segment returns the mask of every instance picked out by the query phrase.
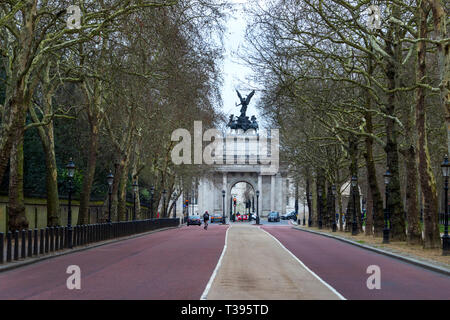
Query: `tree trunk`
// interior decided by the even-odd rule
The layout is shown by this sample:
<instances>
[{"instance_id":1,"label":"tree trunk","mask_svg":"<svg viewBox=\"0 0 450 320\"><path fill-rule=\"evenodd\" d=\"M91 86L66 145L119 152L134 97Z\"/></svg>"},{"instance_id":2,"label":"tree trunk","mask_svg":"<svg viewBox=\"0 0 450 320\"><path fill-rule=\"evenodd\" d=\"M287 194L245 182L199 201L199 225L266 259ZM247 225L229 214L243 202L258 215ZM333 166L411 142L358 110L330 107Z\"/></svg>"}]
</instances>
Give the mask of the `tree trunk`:
<instances>
[{"instance_id":1,"label":"tree trunk","mask_svg":"<svg viewBox=\"0 0 450 320\"><path fill-rule=\"evenodd\" d=\"M121 171L119 186L118 201L118 212L120 219L120 221L124 221L126 216L126 212L127 208L126 204L126 190L128 179L128 172L129 160L125 158L123 168Z\"/></svg>"},{"instance_id":2,"label":"tree trunk","mask_svg":"<svg viewBox=\"0 0 450 320\"><path fill-rule=\"evenodd\" d=\"M37 131L43 148L46 166L46 184L47 206L47 226L58 226L61 224L60 215L60 206L58 188L58 176L55 151L53 120L51 121L45 126L38 126ZM44 103L46 107L44 112L49 115L52 111L51 105L52 93L48 92ZM29 110L32 119L34 123L41 123L32 106Z\"/></svg>"},{"instance_id":3,"label":"tree trunk","mask_svg":"<svg viewBox=\"0 0 450 320\"><path fill-rule=\"evenodd\" d=\"M373 206L372 193L371 195L370 185L368 185L367 196L366 218L365 233L366 236L372 236L373 234L373 217L374 213Z\"/></svg>"},{"instance_id":4,"label":"tree trunk","mask_svg":"<svg viewBox=\"0 0 450 320\"><path fill-rule=\"evenodd\" d=\"M41 130L38 130L44 150L46 166L46 182L47 204L47 222L48 226L57 226L61 225L60 214L60 207L58 189L58 179L57 181L58 174L57 169L55 152L54 145L53 122L50 122L48 126L45 130L46 132L45 136L41 135Z\"/></svg>"},{"instance_id":5,"label":"tree trunk","mask_svg":"<svg viewBox=\"0 0 450 320\"><path fill-rule=\"evenodd\" d=\"M364 155L366 163L367 173L367 179L369 187L370 198L372 203L371 206L368 202L368 209L370 205L370 212L372 212L370 219L373 217L373 235L377 237L381 236L384 225L383 200L379 188L377 179L376 170L373 153L373 138L368 137L365 139L366 151ZM369 112L365 115L368 132L372 132L372 118ZM368 235L367 230L365 235ZM369 231L372 233L372 230Z\"/></svg>"},{"instance_id":6,"label":"tree trunk","mask_svg":"<svg viewBox=\"0 0 450 320\"><path fill-rule=\"evenodd\" d=\"M306 195L308 210L308 221L305 221L306 225L308 223L310 215L312 214L312 200L309 195L311 190L310 184L310 180L309 176L307 176L306 181Z\"/></svg>"},{"instance_id":7,"label":"tree trunk","mask_svg":"<svg viewBox=\"0 0 450 320\"><path fill-rule=\"evenodd\" d=\"M407 240L408 244L422 244L422 234L420 224L419 210L418 187L418 173L416 157L416 152L414 147L412 145L405 154L406 166L406 186L407 184L406 193L406 199L407 229Z\"/></svg>"},{"instance_id":8,"label":"tree trunk","mask_svg":"<svg viewBox=\"0 0 450 320\"><path fill-rule=\"evenodd\" d=\"M331 185L329 185L327 191L327 214L325 224L326 228L332 228L333 222L333 221L335 218L335 200L333 195L332 194L332 189Z\"/></svg>"},{"instance_id":9,"label":"tree trunk","mask_svg":"<svg viewBox=\"0 0 450 320\"><path fill-rule=\"evenodd\" d=\"M350 183L350 195L348 204L347 208L346 225L346 231L352 231L351 227L353 222L353 216L356 215L356 219L358 232L362 232L362 223L361 219L360 200L359 188L358 184L354 189ZM358 177L358 139L354 136L349 137L349 146L348 151L350 159L350 163L349 172L351 177L353 176ZM353 192L356 192L355 199L353 197ZM356 212L354 212L354 206Z\"/></svg>"},{"instance_id":10,"label":"tree trunk","mask_svg":"<svg viewBox=\"0 0 450 320\"><path fill-rule=\"evenodd\" d=\"M319 226L319 220L321 220L323 226L325 218L324 220L324 218L326 210L326 199L325 184L325 180L323 174L323 173L320 169L316 180L317 181L316 185L317 205L317 212L315 222L316 226ZM321 196L319 196L319 192L323 192Z\"/></svg>"},{"instance_id":11,"label":"tree trunk","mask_svg":"<svg viewBox=\"0 0 450 320\"><path fill-rule=\"evenodd\" d=\"M339 229L340 231L344 231L343 226L343 209L342 196L340 192L338 192L337 197L338 197L338 201L339 217Z\"/></svg>"},{"instance_id":12,"label":"tree trunk","mask_svg":"<svg viewBox=\"0 0 450 320\"><path fill-rule=\"evenodd\" d=\"M78 225L88 224L88 213L90 202L90 196L96 168L96 164L98 151L99 137L99 126L97 122L90 122L90 133L88 151L88 156L87 167L83 178L83 182L82 189L80 195L80 205L78 219Z\"/></svg>"},{"instance_id":13,"label":"tree trunk","mask_svg":"<svg viewBox=\"0 0 450 320\"><path fill-rule=\"evenodd\" d=\"M438 62L438 69L440 72L440 90L441 104L444 110L447 127L447 151L450 155L450 41L440 42L436 43ZM445 0L427 0L433 13L433 21L436 38L437 41L441 41L448 38L447 16L445 6Z\"/></svg>"},{"instance_id":14,"label":"tree trunk","mask_svg":"<svg viewBox=\"0 0 450 320\"><path fill-rule=\"evenodd\" d=\"M25 211L23 187L23 170L24 152L23 148L24 136L24 115L23 118L22 127L15 130L15 139L12 145L10 159L10 169L9 192L9 206L8 204L9 230L11 231L27 229L29 225L25 215Z\"/></svg>"},{"instance_id":15,"label":"tree trunk","mask_svg":"<svg viewBox=\"0 0 450 320\"><path fill-rule=\"evenodd\" d=\"M386 114L393 118L386 118L386 143L385 150L387 158L387 166L392 175L389 187L389 200L390 224L390 235L392 240L402 241L406 240L406 231L405 226L404 211L402 203L399 176L398 148L396 126L394 118L396 116L395 111L395 93L389 92L387 99ZM398 75L394 62L388 60L386 67L386 76L388 80L388 90L395 90L396 86L396 78ZM392 38L392 30L390 30L386 42L386 51L390 54L391 58L395 59L398 49ZM394 51L396 52L394 56Z\"/></svg>"},{"instance_id":16,"label":"tree trunk","mask_svg":"<svg viewBox=\"0 0 450 320\"><path fill-rule=\"evenodd\" d=\"M438 204L436 182L433 175L427 142L425 94L425 90L421 87L416 88L416 121L418 136L419 173L422 192L424 196L424 210L423 214L424 232L424 248L439 248L441 243L437 217L438 215ZM418 58L416 72L416 81L419 82L423 81L426 74L426 42L420 41L417 48L417 56ZM427 36L427 18L429 10L425 8L425 4L423 2L419 8L420 18L419 35L421 38Z\"/></svg>"},{"instance_id":17,"label":"tree trunk","mask_svg":"<svg viewBox=\"0 0 450 320\"><path fill-rule=\"evenodd\" d=\"M2 181L12 150L14 143L16 148L19 146L17 140L23 139L24 121L29 104L26 103L33 91L28 87L29 83L28 79L31 60L35 57L32 56L34 47L32 44L35 34L36 27L37 7L38 1L27 1L22 3L21 12L22 24L18 31L19 49L14 55L13 66L7 66L13 69L7 82L6 95L6 100L1 117L0 136L0 182ZM16 135L22 130L22 137Z\"/></svg>"}]
</instances>

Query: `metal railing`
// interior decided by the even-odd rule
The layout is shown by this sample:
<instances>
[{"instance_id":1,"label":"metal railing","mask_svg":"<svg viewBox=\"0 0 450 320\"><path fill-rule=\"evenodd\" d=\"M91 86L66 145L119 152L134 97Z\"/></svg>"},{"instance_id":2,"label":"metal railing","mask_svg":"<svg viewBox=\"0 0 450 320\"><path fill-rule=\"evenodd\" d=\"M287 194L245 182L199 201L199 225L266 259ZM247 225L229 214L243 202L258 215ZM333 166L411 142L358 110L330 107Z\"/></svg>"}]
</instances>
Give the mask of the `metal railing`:
<instances>
[{"instance_id":1,"label":"metal railing","mask_svg":"<svg viewBox=\"0 0 450 320\"><path fill-rule=\"evenodd\" d=\"M88 245L94 243L128 236L168 227L177 227L180 223L179 218L163 218L161 219L152 219L129 221L81 225L72 226L71 231L68 226L62 227L49 227L31 230L31 229L4 233L0 233L0 263L16 261L23 259L47 255L55 252Z\"/></svg>"}]
</instances>

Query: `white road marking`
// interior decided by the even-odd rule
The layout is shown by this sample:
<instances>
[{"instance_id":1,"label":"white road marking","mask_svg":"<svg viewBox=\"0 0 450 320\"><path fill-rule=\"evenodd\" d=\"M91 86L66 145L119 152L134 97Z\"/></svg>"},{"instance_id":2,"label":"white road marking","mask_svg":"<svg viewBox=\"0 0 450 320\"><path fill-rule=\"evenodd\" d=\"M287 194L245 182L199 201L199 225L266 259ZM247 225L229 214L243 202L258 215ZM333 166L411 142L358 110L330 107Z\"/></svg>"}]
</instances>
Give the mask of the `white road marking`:
<instances>
[{"instance_id":1,"label":"white road marking","mask_svg":"<svg viewBox=\"0 0 450 320\"><path fill-rule=\"evenodd\" d=\"M346 298L344 297L331 286L326 282L322 279L315 273L311 270L297 257L290 251L276 238L268 232L261 228L262 227L257 227L261 230L267 234L271 237L285 250L303 267L308 271L322 283L335 294L342 300L346 300Z\"/></svg>"},{"instance_id":2,"label":"white road marking","mask_svg":"<svg viewBox=\"0 0 450 320\"><path fill-rule=\"evenodd\" d=\"M231 223L227 229L224 246L222 253L215 268L205 289L200 299L201 300L206 300L210 289L214 280L221 265L223 257L224 257L227 247L228 232L232 226Z\"/></svg>"}]
</instances>

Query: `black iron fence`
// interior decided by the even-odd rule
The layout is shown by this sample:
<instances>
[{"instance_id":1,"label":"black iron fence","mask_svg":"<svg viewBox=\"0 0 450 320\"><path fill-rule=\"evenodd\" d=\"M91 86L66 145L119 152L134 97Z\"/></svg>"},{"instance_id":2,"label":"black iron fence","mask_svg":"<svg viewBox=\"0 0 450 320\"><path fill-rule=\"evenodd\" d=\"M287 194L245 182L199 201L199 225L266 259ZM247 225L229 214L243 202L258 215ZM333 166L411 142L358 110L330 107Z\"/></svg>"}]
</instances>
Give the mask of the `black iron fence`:
<instances>
[{"instance_id":1,"label":"black iron fence","mask_svg":"<svg viewBox=\"0 0 450 320\"><path fill-rule=\"evenodd\" d=\"M67 226L63 227L48 227L41 229L15 231L15 232L0 233L0 263L15 261L28 258L41 256L63 250L68 250L71 242L72 248L84 246L89 244L146 232L157 229L178 226L180 222L178 218L163 218L161 219L153 219L129 221L73 226L71 231Z\"/></svg>"}]
</instances>

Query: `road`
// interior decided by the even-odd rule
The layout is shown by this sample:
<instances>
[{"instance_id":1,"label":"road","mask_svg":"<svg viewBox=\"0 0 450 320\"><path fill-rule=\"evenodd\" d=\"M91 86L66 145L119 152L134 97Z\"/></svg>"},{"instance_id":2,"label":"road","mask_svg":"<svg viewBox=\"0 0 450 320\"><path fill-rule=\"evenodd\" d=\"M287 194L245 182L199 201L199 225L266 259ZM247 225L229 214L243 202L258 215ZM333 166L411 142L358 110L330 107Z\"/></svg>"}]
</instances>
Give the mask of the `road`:
<instances>
[{"instance_id":1,"label":"road","mask_svg":"<svg viewBox=\"0 0 450 320\"><path fill-rule=\"evenodd\" d=\"M411 264L370 251L334 239L291 228L266 227L262 227L276 238L300 260L326 282L334 288L347 299L450 299L450 277L415 266ZM366 283L368 278L367 267L372 265L380 266L381 275L381 289L368 290Z\"/></svg>"},{"instance_id":2,"label":"road","mask_svg":"<svg viewBox=\"0 0 450 320\"><path fill-rule=\"evenodd\" d=\"M197 226L183 227L154 233L54 258L5 272L0 273L0 299L160 299L197 300L202 297L210 300L217 299L367 299L450 299L450 277L446 276L329 238L293 229L283 221L275 224L265 224L260 227L245 223L236 223L226 226L214 224L206 230ZM69 265L78 265L81 270L81 290L69 290L66 286L67 275L66 270ZM369 265L378 265L381 271L381 289L368 290L366 283L369 276L366 272Z\"/></svg>"},{"instance_id":3,"label":"road","mask_svg":"<svg viewBox=\"0 0 450 320\"><path fill-rule=\"evenodd\" d=\"M0 299L148 299L199 299L202 294L222 252L227 227L216 225L205 231L202 227L194 226L168 230L91 249L47 260L31 265L5 272L0 274ZM69 265L78 265L81 270L81 290L67 290L66 281L70 275L65 273Z\"/></svg>"}]
</instances>

